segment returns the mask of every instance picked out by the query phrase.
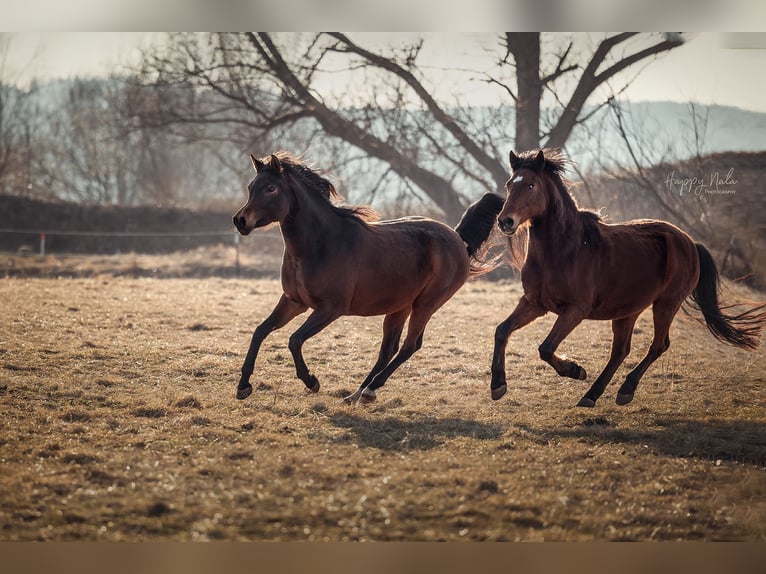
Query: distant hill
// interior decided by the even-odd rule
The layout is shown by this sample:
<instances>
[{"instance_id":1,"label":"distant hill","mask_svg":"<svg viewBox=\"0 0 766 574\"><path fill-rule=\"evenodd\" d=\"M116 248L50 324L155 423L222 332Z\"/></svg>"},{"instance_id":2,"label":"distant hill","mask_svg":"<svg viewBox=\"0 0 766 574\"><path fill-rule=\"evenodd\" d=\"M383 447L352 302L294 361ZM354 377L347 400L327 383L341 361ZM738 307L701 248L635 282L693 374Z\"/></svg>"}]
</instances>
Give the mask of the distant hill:
<instances>
[{"instance_id":1,"label":"distant hill","mask_svg":"<svg viewBox=\"0 0 766 574\"><path fill-rule=\"evenodd\" d=\"M645 101L641 102L621 102L626 119L641 138L659 145L671 145L674 160L686 159L693 154L693 137L692 114L689 104L664 101ZM696 104L696 113L699 118L706 118L706 128L702 143L702 153L707 154L725 151L766 151L766 113L756 112L728 106ZM589 120L585 128L576 128L567 147L576 150L580 163L589 166L598 147L594 145L593 136L598 133L600 145L626 159L625 152L620 150L620 137L608 107L604 107ZM44 110L53 110L68 97L69 90L77 80L71 79L57 79L37 86L37 97ZM513 122L509 121L507 125L497 126L498 137L512 141L513 136L512 129ZM119 77L91 80L105 85L120 86L123 81ZM487 108L473 108L466 114L479 118L487 113ZM513 120L514 111L510 108L504 117ZM582 112L585 116L593 111L593 107ZM203 128L220 130L219 126Z\"/></svg>"},{"instance_id":2,"label":"distant hill","mask_svg":"<svg viewBox=\"0 0 766 574\"><path fill-rule=\"evenodd\" d=\"M694 112L689 104L670 102L621 103L625 124L635 138L642 163L653 164L669 160L678 161L687 159L697 154L695 139L694 116L696 115L700 139L699 152L704 155L730 151L766 151L766 114L727 106L695 104ZM597 155L610 156L613 164L632 165L628 151L617 128L613 112L606 107L593 116L585 127L577 127L566 147L584 171L599 171Z\"/></svg>"}]
</instances>

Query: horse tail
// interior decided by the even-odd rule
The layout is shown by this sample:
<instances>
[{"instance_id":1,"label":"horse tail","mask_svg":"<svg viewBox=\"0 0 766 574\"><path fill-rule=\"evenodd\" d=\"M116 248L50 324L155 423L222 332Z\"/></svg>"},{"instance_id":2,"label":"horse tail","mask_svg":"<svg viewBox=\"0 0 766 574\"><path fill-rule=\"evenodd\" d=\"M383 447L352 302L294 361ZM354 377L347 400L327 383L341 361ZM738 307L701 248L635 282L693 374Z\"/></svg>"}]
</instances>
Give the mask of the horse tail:
<instances>
[{"instance_id":1,"label":"horse tail","mask_svg":"<svg viewBox=\"0 0 766 574\"><path fill-rule=\"evenodd\" d=\"M455 229L466 245L471 262L470 275L475 276L490 272L499 266L502 260L502 253L488 258L489 249L485 246L497 222L497 216L503 207L504 199L495 193L486 193L478 200L469 206L461 218Z\"/></svg>"},{"instance_id":2,"label":"horse tail","mask_svg":"<svg viewBox=\"0 0 766 574\"><path fill-rule=\"evenodd\" d=\"M700 276L698 282L691 295L694 306L702 312L708 330L719 340L743 348L754 350L758 346L761 332L766 322L766 314L763 310L766 304L761 304L738 314L729 315L723 312L735 305L720 305L718 298L720 291L720 278L714 261L708 250L701 243L696 243L700 269Z\"/></svg>"}]
</instances>

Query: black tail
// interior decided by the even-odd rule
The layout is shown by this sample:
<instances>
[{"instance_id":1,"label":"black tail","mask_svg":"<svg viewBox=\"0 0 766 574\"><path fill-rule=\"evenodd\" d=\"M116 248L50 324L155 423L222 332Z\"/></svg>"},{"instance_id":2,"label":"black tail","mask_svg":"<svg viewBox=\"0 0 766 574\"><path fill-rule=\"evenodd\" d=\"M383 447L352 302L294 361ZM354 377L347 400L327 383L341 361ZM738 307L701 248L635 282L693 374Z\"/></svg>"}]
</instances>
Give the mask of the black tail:
<instances>
[{"instance_id":1,"label":"black tail","mask_svg":"<svg viewBox=\"0 0 766 574\"><path fill-rule=\"evenodd\" d=\"M496 268L500 263L502 255L486 258L486 250L484 246L496 224L498 215L504 204L504 199L493 193L486 193L478 200L469 206L461 218L455 229L466 244L468 253L471 259L471 275L477 275L489 272Z\"/></svg>"},{"instance_id":2,"label":"black tail","mask_svg":"<svg viewBox=\"0 0 766 574\"><path fill-rule=\"evenodd\" d=\"M473 257L487 240L497 220L497 216L503 207L504 201L501 197L493 193L486 193L478 200L469 206L461 218L455 229L467 245L469 256Z\"/></svg>"},{"instance_id":3,"label":"black tail","mask_svg":"<svg viewBox=\"0 0 766 574\"><path fill-rule=\"evenodd\" d=\"M750 349L756 349L759 343L760 335L766 321L766 314L763 310L766 304L761 304L751 309L735 315L728 315L723 312L718 300L718 296L720 289L720 278L713 259L707 249L701 244L696 243L700 267L700 277L698 283L693 292L691 298L697 308L702 312L708 329L718 340L740 347ZM730 309L733 305L726 305L723 309Z\"/></svg>"}]
</instances>

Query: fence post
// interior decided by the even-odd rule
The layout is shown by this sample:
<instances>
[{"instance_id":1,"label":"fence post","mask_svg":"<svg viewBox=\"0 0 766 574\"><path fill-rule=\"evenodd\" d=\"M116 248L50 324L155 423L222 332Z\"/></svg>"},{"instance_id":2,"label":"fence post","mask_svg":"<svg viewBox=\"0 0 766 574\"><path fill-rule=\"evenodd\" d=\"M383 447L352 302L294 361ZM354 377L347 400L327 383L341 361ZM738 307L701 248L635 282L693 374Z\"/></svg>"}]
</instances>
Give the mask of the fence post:
<instances>
[{"instance_id":1,"label":"fence post","mask_svg":"<svg viewBox=\"0 0 766 574\"><path fill-rule=\"evenodd\" d=\"M46 234L47 233L43 232L40 235L40 247L39 252L40 256L45 256L46 244Z\"/></svg>"},{"instance_id":2,"label":"fence post","mask_svg":"<svg viewBox=\"0 0 766 574\"><path fill-rule=\"evenodd\" d=\"M238 279L240 276L240 234L235 232L234 236L235 252L235 274Z\"/></svg>"}]
</instances>

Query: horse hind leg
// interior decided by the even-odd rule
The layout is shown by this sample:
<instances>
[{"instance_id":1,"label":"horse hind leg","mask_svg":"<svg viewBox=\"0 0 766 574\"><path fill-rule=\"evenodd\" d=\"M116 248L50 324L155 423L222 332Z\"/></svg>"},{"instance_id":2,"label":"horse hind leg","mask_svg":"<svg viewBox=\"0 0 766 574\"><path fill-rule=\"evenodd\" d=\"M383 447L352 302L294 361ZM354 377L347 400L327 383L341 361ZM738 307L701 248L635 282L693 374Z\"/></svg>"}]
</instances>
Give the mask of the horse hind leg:
<instances>
[{"instance_id":1,"label":"horse hind leg","mask_svg":"<svg viewBox=\"0 0 766 574\"><path fill-rule=\"evenodd\" d=\"M633 329L639 314L612 321L613 338L610 359L602 372L585 395L580 400L576 405L580 407L594 407L596 402L601 395L619 367L623 362L630 352L630 348Z\"/></svg>"},{"instance_id":2,"label":"horse hind leg","mask_svg":"<svg viewBox=\"0 0 766 574\"><path fill-rule=\"evenodd\" d=\"M432 306L417 306L413 308L404 342L398 352L388 364L381 371L376 374L361 393L361 399L366 402L370 402L376 399L376 390L383 386L396 369L409 359L412 355L422 347L425 328L436 309Z\"/></svg>"},{"instance_id":3,"label":"horse hind leg","mask_svg":"<svg viewBox=\"0 0 766 574\"><path fill-rule=\"evenodd\" d=\"M399 312L386 315L383 324L383 336L377 360L375 364L366 378L354 393L344 398L344 401L348 403L356 403L360 398L363 400L375 400L374 391L368 392L364 394L368 386L375 376L388 364L398 351L402 331L407 318L410 313L410 309L408 308Z\"/></svg>"},{"instance_id":4,"label":"horse hind leg","mask_svg":"<svg viewBox=\"0 0 766 574\"><path fill-rule=\"evenodd\" d=\"M680 306L680 302L674 301L658 301L653 304L654 336L647 355L641 361L628 375L618 391L616 401L617 405L626 405L632 401L638 384L648 368L670 347L669 331L672 321Z\"/></svg>"}]
</instances>

